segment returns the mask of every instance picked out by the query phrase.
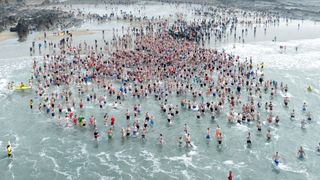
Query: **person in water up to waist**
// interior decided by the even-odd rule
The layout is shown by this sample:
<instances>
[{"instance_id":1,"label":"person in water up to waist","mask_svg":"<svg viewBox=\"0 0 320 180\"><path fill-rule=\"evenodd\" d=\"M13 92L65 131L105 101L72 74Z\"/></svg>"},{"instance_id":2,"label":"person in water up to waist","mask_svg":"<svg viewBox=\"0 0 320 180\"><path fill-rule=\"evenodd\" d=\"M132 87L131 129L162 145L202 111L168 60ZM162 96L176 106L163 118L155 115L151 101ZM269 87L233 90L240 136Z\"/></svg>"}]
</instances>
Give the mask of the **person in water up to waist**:
<instances>
[{"instance_id":1,"label":"person in water up to waist","mask_svg":"<svg viewBox=\"0 0 320 180\"><path fill-rule=\"evenodd\" d=\"M8 157L11 157L12 155L12 148L10 144L8 144L7 147L7 151Z\"/></svg>"},{"instance_id":2,"label":"person in water up to waist","mask_svg":"<svg viewBox=\"0 0 320 180\"><path fill-rule=\"evenodd\" d=\"M302 146L300 146L300 147L297 154L298 156L298 158L303 159L304 159L306 155L304 150Z\"/></svg>"},{"instance_id":3,"label":"person in water up to waist","mask_svg":"<svg viewBox=\"0 0 320 180\"><path fill-rule=\"evenodd\" d=\"M229 171L228 178L228 180L233 180L233 175L232 171Z\"/></svg>"},{"instance_id":4,"label":"person in water up to waist","mask_svg":"<svg viewBox=\"0 0 320 180\"><path fill-rule=\"evenodd\" d=\"M29 102L30 109L34 108L33 107L33 100L31 98Z\"/></svg>"},{"instance_id":5,"label":"person in water up to waist","mask_svg":"<svg viewBox=\"0 0 320 180\"><path fill-rule=\"evenodd\" d=\"M273 156L273 160L276 166L278 166L280 162L280 157L278 152L275 152L277 153Z\"/></svg>"}]
</instances>

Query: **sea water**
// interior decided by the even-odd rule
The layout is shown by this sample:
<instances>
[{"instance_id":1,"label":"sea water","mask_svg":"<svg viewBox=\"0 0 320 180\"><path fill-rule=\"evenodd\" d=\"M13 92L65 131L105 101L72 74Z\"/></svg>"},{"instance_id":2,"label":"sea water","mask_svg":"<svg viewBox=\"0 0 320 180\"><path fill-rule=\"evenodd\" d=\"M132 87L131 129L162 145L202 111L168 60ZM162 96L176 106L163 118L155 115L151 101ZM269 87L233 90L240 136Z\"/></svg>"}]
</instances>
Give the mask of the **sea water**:
<instances>
[{"instance_id":1,"label":"sea water","mask_svg":"<svg viewBox=\"0 0 320 180\"><path fill-rule=\"evenodd\" d=\"M231 125L226 122L226 110L217 118L216 122L212 122L208 114L200 120L196 120L196 113L182 110L171 126L167 126L166 116L160 112L160 107L151 97L143 100L131 99L115 109L109 105L101 111L97 105L86 104L86 110L82 113L87 117L94 115L97 120L99 131L103 135L98 144L94 141L92 131L88 129L82 129L57 125L56 121L35 109L31 111L28 106L29 99L34 98L33 92L11 92L6 90L6 84L10 81L19 82L26 81L31 77L32 58L42 59L39 53L32 57L29 56L29 47L32 41L36 39L37 33L30 35L26 42L20 43L15 39L0 42L0 124L0 143L1 147L0 156L0 179L152 179L225 179L229 170L233 171L235 178L244 180L255 179L319 179L318 167L320 155L315 152L315 146L320 142L318 105L320 97L319 91L320 43L319 24L309 21L292 20L288 24L282 23L276 26L268 27L265 35L262 27L258 29L255 37L250 29L245 43L234 41L231 37L229 40L220 42L212 40L205 46L219 49L240 56L242 60L252 57L254 63L265 62L265 73L266 79L274 79L288 84L290 96L290 108L286 109L282 106L283 94L277 94L274 100L275 112L280 118L280 127L271 127L273 136L272 141L266 142L265 136L267 125L263 126L263 135L257 135L255 125ZM122 140L120 136L120 128L127 126L124 116L126 108L138 103L142 104L142 115L146 112L155 115L155 126L147 135L147 140L142 143L140 138L131 138ZM115 21L104 24L92 23L85 23L81 29L92 29L93 34L76 37L75 42L86 41L93 44L95 39L101 40L102 36L101 30L104 29L111 33L114 26L121 27L129 24ZM151 16L173 14L177 12L187 14L188 10L181 5L177 8L173 5L167 5L152 4L144 6L146 15ZM218 123L221 127L225 138L222 147L218 148L214 141L208 143L205 138L207 127L215 128ZM104 111L116 116L116 125L113 138L110 142L104 134L103 117ZM183 125L188 123L195 148L179 148L177 144L177 137L183 135ZM313 120L303 131L300 127L300 120L305 116L300 110L304 101L308 103L308 107L313 115ZM278 150L283 159L279 171L275 171L271 163L271 157ZM297 150L301 145L305 147L307 158L302 161L296 158ZM13 158L7 158L5 148L8 141L12 144L14 154ZM245 145L245 138L249 130L252 134L252 148L248 149ZM98 10L103 12L104 7L93 7L89 6L81 6L87 12ZM164 133L165 143L161 148L157 143L157 138L160 133ZM296 111L296 121L291 121L288 116L294 107ZM180 98L172 97L168 102L175 105L180 103ZM262 109L261 114L262 121L266 121L267 113ZM288 49L284 52L279 49L279 45L286 45ZM310 93L306 90L310 84L315 90ZM162 9L161 13L156 12L149 9ZM272 42L273 36L277 36L278 42ZM109 97L108 102L115 100ZM302 24L299 30L297 24ZM107 39L112 37L107 34ZM294 51L297 46L299 51ZM264 101L268 100L266 95Z\"/></svg>"}]
</instances>

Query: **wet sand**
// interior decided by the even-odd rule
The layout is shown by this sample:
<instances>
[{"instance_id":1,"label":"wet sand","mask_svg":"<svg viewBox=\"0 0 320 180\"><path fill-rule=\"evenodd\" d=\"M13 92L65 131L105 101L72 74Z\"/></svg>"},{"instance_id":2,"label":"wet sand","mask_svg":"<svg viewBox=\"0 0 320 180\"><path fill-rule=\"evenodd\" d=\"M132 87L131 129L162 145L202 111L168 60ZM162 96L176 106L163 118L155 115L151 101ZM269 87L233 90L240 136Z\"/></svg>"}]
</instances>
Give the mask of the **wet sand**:
<instances>
[{"instance_id":1,"label":"wet sand","mask_svg":"<svg viewBox=\"0 0 320 180\"><path fill-rule=\"evenodd\" d=\"M78 31L70 31L68 32L72 33L73 37L77 37L81 36L92 35L97 33L97 31L93 30L80 30ZM65 33L61 31L58 31L54 32L47 32L47 36L46 39L48 40L58 40L62 38L65 34ZM39 33L35 36L34 40L43 40L45 39L44 36L44 32L40 33Z\"/></svg>"},{"instance_id":2,"label":"wet sand","mask_svg":"<svg viewBox=\"0 0 320 180\"><path fill-rule=\"evenodd\" d=\"M18 38L17 34L14 32L1 32L0 35L0 42L2 42L10 39L14 39ZM81 36L90 35L96 34L98 30L82 30L78 31L70 31L73 35L75 37ZM47 34L47 39L50 40L59 40L64 35L63 32L50 32L48 33ZM34 40L44 40L44 33L37 33L36 38L35 36Z\"/></svg>"},{"instance_id":3,"label":"wet sand","mask_svg":"<svg viewBox=\"0 0 320 180\"><path fill-rule=\"evenodd\" d=\"M14 32L1 32L0 35L0 42L11 39L13 39L17 38L17 34Z\"/></svg>"}]
</instances>

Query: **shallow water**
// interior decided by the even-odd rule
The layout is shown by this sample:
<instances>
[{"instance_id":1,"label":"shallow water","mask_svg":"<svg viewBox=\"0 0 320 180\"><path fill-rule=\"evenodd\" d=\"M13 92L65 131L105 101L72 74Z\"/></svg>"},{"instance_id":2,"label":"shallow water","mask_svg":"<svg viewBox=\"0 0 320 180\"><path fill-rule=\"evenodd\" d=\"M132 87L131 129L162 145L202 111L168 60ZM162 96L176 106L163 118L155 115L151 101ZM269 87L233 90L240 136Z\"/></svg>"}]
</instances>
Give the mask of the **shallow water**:
<instances>
[{"instance_id":1,"label":"shallow water","mask_svg":"<svg viewBox=\"0 0 320 180\"><path fill-rule=\"evenodd\" d=\"M251 57L255 63L266 62L266 78L287 82L291 96L290 109L282 108L282 97L279 93L274 101L276 114L280 117L280 127L271 126L273 137L272 142L266 142L265 137L267 125L263 126L263 133L259 136L254 125L231 125L226 123L226 110L217 118L217 122L212 122L208 114L197 121L195 112L182 110L179 116L169 128L167 125L166 116L160 112L160 107L151 97L146 100L131 99L117 109L108 106L101 111L97 105L87 104L85 112L76 111L88 117L94 114L102 137L98 144L93 140L92 131L88 129L58 126L54 120L36 110L30 110L28 106L29 99L33 98L33 94L28 92L8 92L5 88L6 83L10 81L27 81L31 74L32 59L29 55L29 46L37 34L29 36L27 42L19 43L14 39L0 42L0 98L2 102L0 106L0 145L2 150L0 154L0 179L134 179L225 179L228 171L232 170L236 179L319 179L318 164L320 156L314 150L320 138L317 106L320 98L319 72L320 62L319 54L320 42L319 25L308 21L292 21L286 26L285 22L278 26L268 27L265 35L262 27L258 28L256 38L250 29L245 43L234 42L232 38L224 42L211 42L205 46L215 47L240 56L243 59ZM120 136L120 128L128 125L124 119L124 113L128 105L132 105L141 102L143 113L149 112L155 116L155 128L147 134L147 141L142 143L139 137L122 140ZM106 24L87 23L81 28L86 29L93 29L96 33L77 37L75 43L86 40L90 43L94 43L94 39L101 39L101 29L111 29L115 26L129 25L122 22L110 22ZM218 123L221 127L225 138L221 149L217 148L214 141L208 143L205 139L207 127L215 128ZM104 134L103 119L104 111L116 116L116 126L113 140L109 141ZM183 124L188 123L195 148L177 148L177 137L183 135ZM305 115L300 111L303 101L307 102L314 119L304 131L300 129L300 120ZM274 170L271 163L271 156L278 150L284 160L279 172ZM302 161L296 158L296 151L301 144L305 147L308 158ZM11 160L6 157L5 146L9 140L13 146L14 156ZM252 133L253 146L249 150L245 145L245 138L248 131ZM163 132L166 144L162 147L158 146L156 138ZM296 109L297 120L292 121L288 118L292 108ZM168 101L173 104L179 104L180 98L173 96ZM312 85L315 90L311 94L306 91L307 85ZM279 45L287 45L287 51L282 53L279 49ZM267 113L261 109L261 117L265 122ZM174 7L168 11L164 10L159 14L164 14L174 12ZM154 10L163 6L157 5L150 5ZM278 42L270 41L274 36L278 37ZM148 12L145 14L152 16L159 13ZM300 29L296 28L298 23L302 23ZM295 46L299 47L298 51L293 50ZM95 11L94 7L86 11ZM109 97L108 102L115 100ZM140 115L141 120L145 117ZM266 97L263 102L269 99Z\"/></svg>"}]
</instances>

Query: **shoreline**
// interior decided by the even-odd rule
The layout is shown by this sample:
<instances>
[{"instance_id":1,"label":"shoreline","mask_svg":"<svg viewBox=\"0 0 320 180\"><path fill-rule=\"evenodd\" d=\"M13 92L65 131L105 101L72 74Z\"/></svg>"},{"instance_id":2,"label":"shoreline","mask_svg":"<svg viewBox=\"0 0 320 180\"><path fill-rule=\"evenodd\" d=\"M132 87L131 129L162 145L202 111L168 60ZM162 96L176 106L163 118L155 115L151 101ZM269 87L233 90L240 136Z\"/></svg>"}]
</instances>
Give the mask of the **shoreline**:
<instances>
[{"instance_id":1,"label":"shoreline","mask_svg":"<svg viewBox=\"0 0 320 180\"><path fill-rule=\"evenodd\" d=\"M185 4L206 5L214 7L219 7L229 9L239 9L244 11L253 12L265 12L277 16L284 18L288 18L294 20L308 20L316 22L320 22L320 12L316 12L311 10L301 9L295 8L290 6L286 7L280 4L280 6L275 6L277 2L273 2L264 6L263 4L255 3L255 7L248 6L248 2L244 2L243 4L236 3L231 5L230 3L217 1L218 0L210 1L204 0L193 2L191 0L181 1L183 0L178 0L174 2L170 2L169 0L156 0L148 1L126 0L115 1L97 0L90 1L86 0L74 1L76 0L68 0L60 3L38 4L28 4L28 8L36 10L45 18L51 14L56 12L58 10L50 9L46 8L50 6L77 5L84 5L88 4L95 5L107 4L112 5L128 5L128 6L137 4L146 5L151 5L155 3L166 4ZM37 20L33 22L35 24L29 24L29 28L33 26L37 27L36 32L56 30L60 25L63 30L67 30L72 23L73 15L66 10L61 10L66 14L62 16L61 15L57 16L57 22L50 25L46 22L41 24ZM9 4L11 5L4 6L2 14L6 14L9 16L16 18L16 23L20 20L28 17L28 14L22 16L18 13L25 13L25 8L20 5L22 4ZM1 22L7 24L5 28L1 29L5 31L0 31L1 32L5 32L9 30L9 27L14 27L14 23L5 18ZM17 6L17 13L13 14L7 14L14 6ZM5 38L1 38L0 41L13 38L12 36ZM83 24L83 21L78 23Z\"/></svg>"},{"instance_id":2,"label":"shoreline","mask_svg":"<svg viewBox=\"0 0 320 180\"><path fill-rule=\"evenodd\" d=\"M69 30L70 33L72 33L73 37L76 37L90 35L96 34L95 30L85 29L87 30L77 30L79 31L73 30ZM58 40L66 35L58 35L63 31L48 31L47 34L46 40ZM36 32L38 33L34 38L34 40L38 40L37 41L41 40L45 40L44 36L43 38L43 32L45 31L40 31L42 32Z\"/></svg>"},{"instance_id":3,"label":"shoreline","mask_svg":"<svg viewBox=\"0 0 320 180\"><path fill-rule=\"evenodd\" d=\"M95 30L88 29L84 30L77 30L79 31L73 30L68 31L71 32L75 38L76 37L90 35L96 34L98 30ZM17 33L13 32L3 31L5 32L0 32L0 43L5 41L8 40L16 39L18 38ZM46 40L57 40L64 36L60 35L57 34L63 31L48 31ZM37 41L41 40L45 40L43 36L43 32L45 31L36 31L32 33L37 33L33 39Z\"/></svg>"}]
</instances>

